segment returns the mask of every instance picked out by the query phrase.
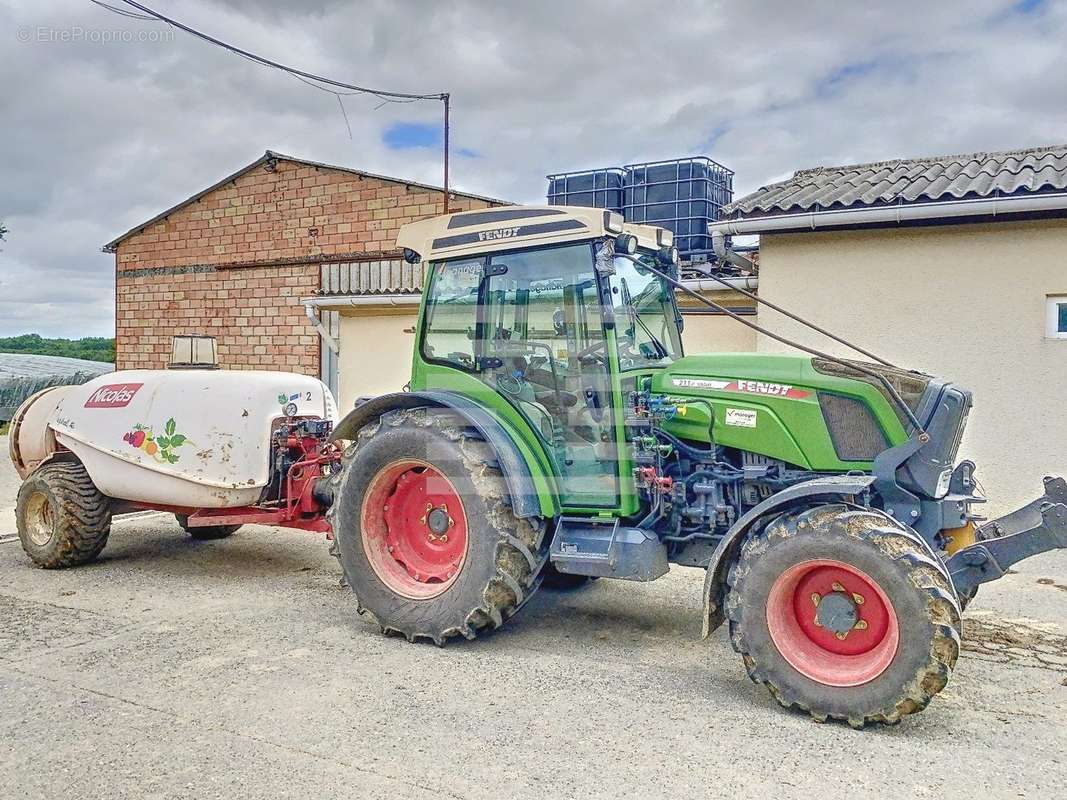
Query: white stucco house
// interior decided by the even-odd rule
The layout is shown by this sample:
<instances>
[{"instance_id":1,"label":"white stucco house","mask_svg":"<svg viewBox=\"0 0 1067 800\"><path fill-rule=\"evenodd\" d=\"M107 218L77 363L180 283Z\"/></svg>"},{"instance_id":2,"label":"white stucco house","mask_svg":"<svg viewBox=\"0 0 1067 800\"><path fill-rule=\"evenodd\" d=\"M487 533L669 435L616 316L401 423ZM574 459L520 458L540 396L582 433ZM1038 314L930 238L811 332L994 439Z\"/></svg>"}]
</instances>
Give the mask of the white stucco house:
<instances>
[{"instance_id":1,"label":"white stucco house","mask_svg":"<svg viewBox=\"0 0 1067 800\"><path fill-rule=\"evenodd\" d=\"M896 364L952 380L974 391L975 402L960 455L974 460L990 500L989 511L1005 510L1040 494L1042 475L1067 473L1067 145L997 153L978 153L800 170L786 181L766 186L724 208L724 219L712 227L727 235L760 234L759 297L775 302ZM856 357L854 353L762 306L757 319L761 326L836 355ZM757 337L757 349L771 351L788 348L765 336Z\"/></svg>"}]
</instances>

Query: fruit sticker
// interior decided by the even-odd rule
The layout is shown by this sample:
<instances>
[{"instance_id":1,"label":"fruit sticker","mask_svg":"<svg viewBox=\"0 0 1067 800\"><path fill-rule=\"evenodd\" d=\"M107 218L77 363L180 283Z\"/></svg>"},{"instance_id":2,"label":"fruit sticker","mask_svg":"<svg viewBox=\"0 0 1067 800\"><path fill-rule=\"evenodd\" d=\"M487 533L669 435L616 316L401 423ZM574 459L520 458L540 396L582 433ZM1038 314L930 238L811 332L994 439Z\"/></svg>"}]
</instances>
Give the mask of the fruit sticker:
<instances>
[{"instance_id":1,"label":"fruit sticker","mask_svg":"<svg viewBox=\"0 0 1067 800\"><path fill-rule=\"evenodd\" d=\"M178 462L180 457L175 451L179 447L191 443L185 435L177 433L175 420L171 418L164 423L164 435L155 435L152 427L141 424L135 425L133 430L123 435L123 441L135 448L143 451L160 463L174 464Z\"/></svg>"}]
</instances>

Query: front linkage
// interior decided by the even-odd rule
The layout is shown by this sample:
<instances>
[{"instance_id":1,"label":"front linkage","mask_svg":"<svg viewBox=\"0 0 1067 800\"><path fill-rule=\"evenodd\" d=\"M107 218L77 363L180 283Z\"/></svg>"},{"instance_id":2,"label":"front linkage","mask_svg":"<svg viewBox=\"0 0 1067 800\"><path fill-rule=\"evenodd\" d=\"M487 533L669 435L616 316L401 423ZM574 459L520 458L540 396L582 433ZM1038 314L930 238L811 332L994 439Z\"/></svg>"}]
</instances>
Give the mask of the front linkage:
<instances>
[{"instance_id":1,"label":"front linkage","mask_svg":"<svg viewBox=\"0 0 1067 800\"><path fill-rule=\"evenodd\" d=\"M976 493L975 466L971 461L962 461L953 470L947 494L942 499L921 498L904 488L897 480L897 470L930 441L924 432L920 431L898 446L885 451L875 459L873 488L881 498L887 512L896 519L914 528L936 549L945 553L944 561L963 607L973 598L980 584L1001 578L1016 562L1054 549L1067 548L1067 483L1062 477L1044 477L1044 494L1030 503L1003 516L976 526L972 506L986 501Z\"/></svg>"},{"instance_id":2,"label":"front linkage","mask_svg":"<svg viewBox=\"0 0 1067 800\"><path fill-rule=\"evenodd\" d=\"M1000 578L1017 562L1050 550L1067 547L1067 482L1061 477L1045 477L1043 496L1008 514L984 524L975 530L975 542L956 551L946 562L957 593L961 598L970 598L980 584Z\"/></svg>"}]
</instances>

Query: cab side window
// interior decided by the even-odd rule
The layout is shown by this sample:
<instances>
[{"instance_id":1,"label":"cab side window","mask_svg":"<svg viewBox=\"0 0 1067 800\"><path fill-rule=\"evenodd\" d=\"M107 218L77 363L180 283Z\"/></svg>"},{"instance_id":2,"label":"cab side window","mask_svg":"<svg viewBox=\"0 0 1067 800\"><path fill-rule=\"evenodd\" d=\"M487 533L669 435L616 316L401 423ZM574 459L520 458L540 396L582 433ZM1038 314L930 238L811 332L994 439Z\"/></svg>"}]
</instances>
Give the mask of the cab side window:
<instances>
[{"instance_id":1,"label":"cab side window","mask_svg":"<svg viewBox=\"0 0 1067 800\"><path fill-rule=\"evenodd\" d=\"M477 326L479 285L483 274L483 259L466 259L435 264L431 273L431 285L428 293L425 331L423 339L423 355L427 360L446 363L467 370L475 369L475 331Z\"/></svg>"}]
</instances>

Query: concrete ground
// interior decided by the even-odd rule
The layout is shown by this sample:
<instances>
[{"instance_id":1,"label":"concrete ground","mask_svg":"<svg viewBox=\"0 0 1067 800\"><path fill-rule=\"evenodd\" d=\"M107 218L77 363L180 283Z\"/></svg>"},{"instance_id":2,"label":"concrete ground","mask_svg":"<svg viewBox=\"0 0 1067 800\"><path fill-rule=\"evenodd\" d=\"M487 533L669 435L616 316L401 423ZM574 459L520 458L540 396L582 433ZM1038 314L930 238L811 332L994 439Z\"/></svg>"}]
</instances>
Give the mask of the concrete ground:
<instances>
[{"instance_id":1,"label":"concrete ground","mask_svg":"<svg viewBox=\"0 0 1067 800\"><path fill-rule=\"evenodd\" d=\"M648 586L602 581L571 595L544 591L497 634L439 649L384 636L355 614L350 592L338 586L339 570L319 536L251 527L222 542L194 543L164 514L117 521L109 544L98 564L54 573L34 569L16 542L0 544L0 798L257 798L276 797L445 798L794 797L1062 797L1067 771L1067 553L1039 557L981 593L965 617L970 638L950 685L927 711L897 726L856 731L784 711L748 679L722 631L700 640L700 571L679 569ZM12 506L16 485L6 460L0 466L0 510ZM9 516L0 518L0 536L14 532Z\"/></svg>"}]
</instances>

